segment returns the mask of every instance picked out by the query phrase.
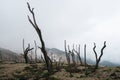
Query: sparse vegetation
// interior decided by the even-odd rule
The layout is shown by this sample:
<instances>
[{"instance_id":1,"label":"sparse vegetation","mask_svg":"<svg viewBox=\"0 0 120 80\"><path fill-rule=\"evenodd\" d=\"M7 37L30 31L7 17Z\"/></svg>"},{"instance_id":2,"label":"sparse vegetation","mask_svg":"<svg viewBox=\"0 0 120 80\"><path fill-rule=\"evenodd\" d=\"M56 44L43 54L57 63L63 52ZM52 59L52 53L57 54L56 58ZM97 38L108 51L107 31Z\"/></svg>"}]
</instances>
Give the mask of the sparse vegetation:
<instances>
[{"instance_id":1,"label":"sparse vegetation","mask_svg":"<svg viewBox=\"0 0 120 80\"><path fill-rule=\"evenodd\" d=\"M120 76L120 69L116 67L100 67L96 72L92 73L89 71L93 71L91 69L87 69L87 72L90 73L86 78L86 75L84 73L85 71L84 66L78 66L76 69L71 67L71 70L69 70L69 67L65 65L67 64L62 65L65 67L63 67L58 71L53 72L55 73L49 73L45 67L43 63L31 64L18 63L10 64L6 64L2 63L0 66L1 67L0 72L0 78L4 80L5 79L18 79L18 80L22 79L26 79L31 80L31 79L44 80L48 79L51 80L63 80L63 79L67 80L71 79L72 80L81 80L79 79L84 80L84 79L89 80L112 80L116 79L114 80L119 80ZM71 71L71 74L69 74L69 71Z\"/></svg>"}]
</instances>

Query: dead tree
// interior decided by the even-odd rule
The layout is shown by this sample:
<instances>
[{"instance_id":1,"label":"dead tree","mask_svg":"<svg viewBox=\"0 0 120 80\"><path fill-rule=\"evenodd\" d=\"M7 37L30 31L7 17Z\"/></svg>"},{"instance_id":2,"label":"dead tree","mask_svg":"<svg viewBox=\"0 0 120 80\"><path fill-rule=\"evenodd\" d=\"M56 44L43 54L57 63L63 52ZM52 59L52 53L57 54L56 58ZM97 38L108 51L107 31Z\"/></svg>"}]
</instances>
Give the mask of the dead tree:
<instances>
[{"instance_id":1,"label":"dead tree","mask_svg":"<svg viewBox=\"0 0 120 80\"><path fill-rule=\"evenodd\" d=\"M71 71L70 58L70 53L71 52L67 51L66 45L66 41L65 39L64 44L65 52L68 65L70 76L72 75ZM69 47L68 46L68 48L69 48Z\"/></svg>"},{"instance_id":2,"label":"dead tree","mask_svg":"<svg viewBox=\"0 0 120 80\"><path fill-rule=\"evenodd\" d=\"M30 3L27 3L28 7L29 10L32 15L33 19L33 21L31 20L29 16L28 17L29 22L30 22L36 31L38 35L42 46L40 47L42 48L40 48L44 56L45 61L48 72L51 72L52 70L52 65L50 64L52 64L49 57L48 58L47 52L45 48L45 44L43 40L41 30L38 26L36 22L34 11L34 8L31 8L29 4Z\"/></svg>"},{"instance_id":3,"label":"dead tree","mask_svg":"<svg viewBox=\"0 0 120 80\"><path fill-rule=\"evenodd\" d=\"M24 38L23 40L23 50L25 62L27 64L29 60L28 56L28 52L32 50L33 49L35 48L30 48L30 44L28 44L28 46L25 50L24 45Z\"/></svg>"},{"instance_id":4,"label":"dead tree","mask_svg":"<svg viewBox=\"0 0 120 80\"><path fill-rule=\"evenodd\" d=\"M68 49L70 54L71 54L73 65L74 63L74 67L76 64L75 59L75 55L73 49L71 51L69 46L68 44ZM73 46L74 48L74 45Z\"/></svg>"},{"instance_id":5,"label":"dead tree","mask_svg":"<svg viewBox=\"0 0 120 80\"><path fill-rule=\"evenodd\" d=\"M84 59L85 71L85 75L87 75L87 67L86 56L86 43L84 46Z\"/></svg>"},{"instance_id":6,"label":"dead tree","mask_svg":"<svg viewBox=\"0 0 120 80\"><path fill-rule=\"evenodd\" d=\"M66 58L68 65L70 65L70 54L67 50L66 45L66 39L64 42L64 46L65 50Z\"/></svg>"},{"instance_id":7,"label":"dead tree","mask_svg":"<svg viewBox=\"0 0 120 80\"><path fill-rule=\"evenodd\" d=\"M78 50L78 52L76 47L76 51L73 46L73 49L76 54L77 52L77 56L82 66L82 60L80 54L80 46L79 44Z\"/></svg>"},{"instance_id":8,"label":"dead tree","mask_svg":"<svg viewBox=\"0 0 120 80\"><path fill-rule=\"evenodd\" d=\"M53 63L49 56L47 55L48 60L50 61L51 68L52 70L52 63ZM45 63L46 63L46 62L45 58L42 57ZM41 47L38 46L38 47L41 51ZM51 69L50 73L52 71ZM46 52L47 52L47 51L46 50ZM43 56L44 56L44 55L43 54Z\"/></svg>"},{"instance_id":9,"label":"dead tree","mask_svg":"<svg viewBox=\"0 0 120 80\"><path fill-rule=\"evenodd\" d=\"M51 51L50 58L53 63L54 61L54 56L52 52Z\"/></svg>"},{"instance_id":10,"label":"dead tree","mask_svg":"<svg viewBox=\"0 0 120 80\"><path fill-rule=\"evenodd\" d=\"M37 46L36 41L34 41L35 47L35 61L37 64Z\"/></svg>"},{"instance_id":11,"label":"dead tree","mask_svg":"<svg viewBox=\"0 0 120 80\"><path fill-rule=\"evenodd\" d=\"M73 49L71 54L73 63L75 66L76 64L75 55Z\"/></svg>"},{"instance_id":12,"label":"dead tree","mask_svg":"<svg viewBox=\"0 0 120 80\"><path fill-rule=\"evenodd\" d=\"M62 57L59 58L58 66L59 66L60 68L61 64Z\"/></svg>"},{"instance_id":13,"label":"dead tree","mask_svg":"<svg viewBox=\"0 0 120 80\"><path fill-rule=\"evenodd\" d=\"M96 43L94 43L93 52L94 50L96 60L96 64L94 69L93 72L97 71L95 70L98 69L99 63L101 59L101 58L103 55L103 50L105 49L106 45L106 41L104 41L104 46L102 47L100 56L98 57L97 53L95 49L96 49Z\"/></svg>"},{"instance_id":14,"label":"dead tree","mask_svg":"<svg viewBox=\"0 0 120 80\"><path fill-rule=\"evenodd\" d=\"M33 55L33 51L31 50L29 55L30 59L30 64L34 63Z\"/></svg>"},{"instance_id":15,"label":"dead tree","mask_svg":"<svg viewBox=\"0 0 120 80\"><path fill-rule=\"evenodd\" d=\"M59 57L59 61L56 61L55 59L56 69L59 70L60 70L61 65L61 61L62 57Z\"/></svg>"}]
</instances>

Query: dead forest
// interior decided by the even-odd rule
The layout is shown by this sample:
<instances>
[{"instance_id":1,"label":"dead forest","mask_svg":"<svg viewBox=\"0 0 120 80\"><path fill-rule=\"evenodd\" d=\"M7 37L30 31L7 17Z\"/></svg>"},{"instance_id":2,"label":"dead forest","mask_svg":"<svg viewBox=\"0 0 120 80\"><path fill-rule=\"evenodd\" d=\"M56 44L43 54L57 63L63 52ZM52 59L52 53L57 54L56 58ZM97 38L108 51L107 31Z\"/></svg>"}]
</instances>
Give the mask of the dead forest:
<instances>
[{"instance_id":1,"label":"dead forest","mask_svg":"<svg viewBox=\"0 0 120 80\"><path fill-rule=\"evenodd\" d=\"M21 42L23 48L23 52L20 56L15 59L17 60L3 59L1 55L0 56L0 80L120 80L120 68L119 66L115 67L111 67L101 66L99 64L101 60L105 53L104 52L107 46L106 43L108 42L104 41L103 43L103 47L102 45L101 48L99 52L96 51L97 46L96 43L93 43L93 53L90 54L93 55L95 60L95 65L87 63L87 56L86 58L87 52L87 45L86 43L83 47L79 44L77 45L73 44L71 48L70 45L72 44L67 44L67 40L64 40L63 47L64 45L64 50L65 60L61 60L64 58L60 57L56 60L52 55L48 55L48 53L46 49L46 45L43 38L42 32L40 27L37 23L35 15L34 10L28 2L27 4L28 10L31 15L27 15L28 21L31 25L35 31L39 38L39 43L42 45L39 45L35 42L37 41L33 41L35 45L33 48L29 42L26 48L25 45L25 40L24 38ZM39 58L38 55L37 50L39 50L43 53L42 54ZM81 48L82 47L84 48L83 53L84 56L81 56ZM3 63L7 61L11 63ZM34 57L31 55L34 54ZM12 72L7 72L10 71Z\"/></svg>"}]
</instances>

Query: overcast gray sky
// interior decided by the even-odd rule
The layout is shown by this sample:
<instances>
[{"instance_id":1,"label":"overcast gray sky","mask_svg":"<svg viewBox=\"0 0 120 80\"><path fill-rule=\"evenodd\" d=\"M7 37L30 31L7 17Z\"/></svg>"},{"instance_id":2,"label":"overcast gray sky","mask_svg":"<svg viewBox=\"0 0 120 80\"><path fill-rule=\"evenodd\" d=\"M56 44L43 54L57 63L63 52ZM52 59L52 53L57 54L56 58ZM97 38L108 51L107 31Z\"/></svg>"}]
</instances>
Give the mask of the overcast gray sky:
<instances>
[{"instance_id":1,"label":"overcast gray sky","mask_svg":"<svg viewBox=\"0 0 120 80\"><path fill-rule=\"evenodd\" d=\"M24 37L26 45L28 44L26 43L32 43L30 44L34 45L34 40L36 40L39 46L40 44L39 39L34 29L30 23L28 22L27 15L31 15L30 14L28 10L26 2L29 2L31 6L35 8L34 12L37 20L37 22L42 31L43 37L45 41L46 47L52 48L53 47L58 48L62 50L64 50L64 40L68 40L66 42L72 46L73 42L75 44L81 44L81 49L83 49L83 45L87 43L87 55L92 58L94 58L94 54L92 50L93 46L93 42L96 42L97 46L97 50L99 53L104 41L107 41L107 46L104 52L103 60L108 60L118 62L120 61L120 32L120 0L0 0L0 47L6 48L16 52L22 52L22 40Z\"/></svg>"}]
</instances>

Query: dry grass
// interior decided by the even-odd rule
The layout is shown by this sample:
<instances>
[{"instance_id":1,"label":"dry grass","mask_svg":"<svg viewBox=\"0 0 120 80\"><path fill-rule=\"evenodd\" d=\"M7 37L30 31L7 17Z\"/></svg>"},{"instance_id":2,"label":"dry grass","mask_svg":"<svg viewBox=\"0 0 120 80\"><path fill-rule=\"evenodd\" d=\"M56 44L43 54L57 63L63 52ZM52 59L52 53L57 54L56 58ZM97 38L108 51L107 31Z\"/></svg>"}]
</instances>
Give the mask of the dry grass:
<instances>
[{"instance_id":1,"label":"dry grass","mask_svg":"<svg viewBox=\"0 0 120 80\"><path fill-rule=\"evenodd\" d=\"M67 66L63 66L60 70L52 74L48 73L45 67L44 68L44 64L32 64L16 63L17 64L11 63L7 63L5 64L1 63L0 66L0 80L2 79L3 80L9 80L7 79L14 80L18 80L22 79L27 80L35 80L33 79L40 80L120 80L120 67L100 67L96 72L88 74L86 77L85 73L84 66L79 66L75 68L73 67L71 68L72 72L71 75ZM91 72L88 70L87 70L87 71Z\"/></svg>"},{"instance_id":2,"label":"dry grass","mask_svg":"<svg viewBox=\"0 0 120 80\"><path fill-rule=\"evenodd\" d=\"M13 79L14 77L15 76L11 75L17 71L21 71L20 72L24 69L25 66L29 66L27 65L22 63L20 64L7 63L5 64L0 64L0 78L7 79L8 78Z\"/></svg>"}]
</instances>

